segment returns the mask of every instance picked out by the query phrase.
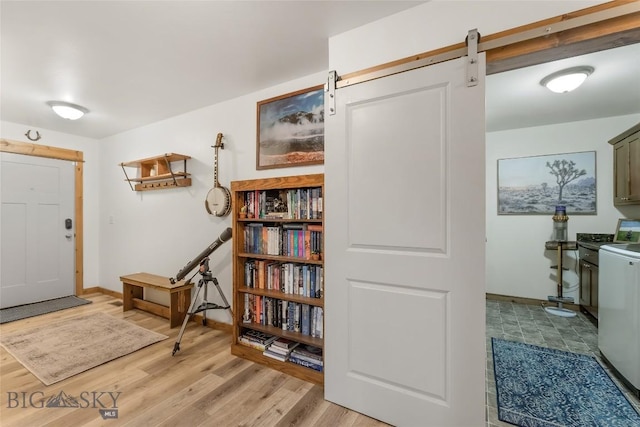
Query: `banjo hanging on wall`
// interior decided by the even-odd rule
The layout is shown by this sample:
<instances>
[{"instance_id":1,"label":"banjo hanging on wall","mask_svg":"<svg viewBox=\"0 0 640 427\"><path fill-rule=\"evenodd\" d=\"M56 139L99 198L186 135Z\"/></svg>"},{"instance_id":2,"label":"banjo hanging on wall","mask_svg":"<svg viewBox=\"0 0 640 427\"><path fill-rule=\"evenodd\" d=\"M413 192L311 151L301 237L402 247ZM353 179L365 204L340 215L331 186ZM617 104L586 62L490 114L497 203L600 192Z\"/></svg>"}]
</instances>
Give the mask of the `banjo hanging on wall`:
<instances>
[{"instance_id":1,"label":"banjo hanging on wall","mask_svg":"<svg viewBox=\"0 0 640 427\"><path fill-rule=\"evenodd\" d=\"M222 142L223 133L218 133L215 146L212 147L215 149L214 166L214 187L209 190L205 202L205 206L208 213L220 217L228 215L231 210L231 194L228 189L220 185L218 178L218 149L220 148L224 149L224 145Z\"/></svg>"}]
</instances>

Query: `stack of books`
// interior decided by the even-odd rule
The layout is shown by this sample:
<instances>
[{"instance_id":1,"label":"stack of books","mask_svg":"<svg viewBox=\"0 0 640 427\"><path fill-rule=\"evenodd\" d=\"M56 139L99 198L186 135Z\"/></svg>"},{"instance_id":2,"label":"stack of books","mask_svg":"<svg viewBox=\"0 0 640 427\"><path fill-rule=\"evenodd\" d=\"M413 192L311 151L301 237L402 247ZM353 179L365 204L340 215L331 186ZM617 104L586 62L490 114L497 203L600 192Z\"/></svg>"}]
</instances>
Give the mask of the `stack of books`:
<instances>
[{"instance_id":1,"label":"stack of books","mask_svg":"<svg viewBox=\"0 0 640 427\"><path fill-rule=\"evenodd\" d=\"M278 338L270 344L263 352L264 355L281 361L287 361L293 349L294 349L300 344L285 338Z\"/></svg>"},{"instance_id":2,"label":"stack of books","mask_svg":"<svg viewBox=\"0 0 640 427\"><path fill-rule=\"evenodd\" d=\"M278 337L251 329L247 329L238 339L239 343L256 349L262 351L263 351Z\"/></svg>"},{"instance_id":3,"label":"stack of books","mask_svg":"<svg viewBox=\"0 0 640 427\"><path fill-rule=\"evenodd\" d=\"M323 360L322 349L320 348L309 345L301 345L292 350L289 356L289 361L321 372L323 371Z\"/></svg>"}]
</instances>

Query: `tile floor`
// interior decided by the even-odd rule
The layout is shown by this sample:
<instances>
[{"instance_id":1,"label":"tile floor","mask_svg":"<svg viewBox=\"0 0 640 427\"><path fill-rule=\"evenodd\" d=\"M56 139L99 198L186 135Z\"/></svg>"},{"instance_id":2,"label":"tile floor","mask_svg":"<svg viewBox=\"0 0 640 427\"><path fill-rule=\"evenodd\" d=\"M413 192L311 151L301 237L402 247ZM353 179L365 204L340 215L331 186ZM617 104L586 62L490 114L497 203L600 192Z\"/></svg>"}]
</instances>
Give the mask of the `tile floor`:
<instances>
[{"instance_id":1,"label":"tile floor","mask_svg":"<svg viewBox=\"0 0 640 427\"><path fill-rule=\"evenodd\" d=\"M560 317L546 313L540 305L529 305L491 300L487 300L486 307L487 364L486 379L487 401L487 427L513 426L498 420L496 392L491 346L491 337L501 338L516 341L524 342L541 346L592 355L597 358L635 407L640 413L640 399L628 392L627 388L618 381L600 358L598 347L597 328L586 315L579 313L576 317L570 318Z\"/></svg>"}]
</instances>

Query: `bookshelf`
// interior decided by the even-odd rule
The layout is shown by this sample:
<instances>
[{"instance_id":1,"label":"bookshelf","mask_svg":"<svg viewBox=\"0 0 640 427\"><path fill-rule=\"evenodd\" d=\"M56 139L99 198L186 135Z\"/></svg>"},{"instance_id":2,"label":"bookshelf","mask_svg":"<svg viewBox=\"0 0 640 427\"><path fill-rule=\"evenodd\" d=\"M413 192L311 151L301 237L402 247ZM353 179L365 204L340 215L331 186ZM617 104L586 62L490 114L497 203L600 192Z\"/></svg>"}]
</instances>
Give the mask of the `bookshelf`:
<instances>
[{"instance_id":1,"label":"bookshelf","mask_svg":"<svg viewBox=\"0 0 640 427\"><path fill-rule=\"evenodd\" d=\"M236 181L231 182L233 242L233 294L234 314L231 350L232 354L270 367L304 380L320 384L324 383L323 371L305 365L307 361L320 360L315 367L323 365L321 354L324 346L324 263L323 259L324 237L323 216L324 174L307 175ZM265 346L279 351L284 342L294 347L288 357L274 358L273 353L262 351Z\"/></svg>"}]
</instances>

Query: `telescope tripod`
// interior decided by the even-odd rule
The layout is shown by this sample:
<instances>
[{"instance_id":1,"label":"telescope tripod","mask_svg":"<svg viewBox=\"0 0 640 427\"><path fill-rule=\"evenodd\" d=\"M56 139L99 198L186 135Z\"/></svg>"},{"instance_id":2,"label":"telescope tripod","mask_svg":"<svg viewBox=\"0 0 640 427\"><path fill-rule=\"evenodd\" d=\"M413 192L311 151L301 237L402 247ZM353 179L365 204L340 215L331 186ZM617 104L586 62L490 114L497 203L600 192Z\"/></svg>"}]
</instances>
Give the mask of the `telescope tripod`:
<instances>
[{"instance_id":1,"label":"telescope tripod","mask_svg":"<svg viewBox=\"0 0 640 427\"><path fill-rule=\"evenodd\" d=\"M174 356L176 352L180 350L180 343L187 324L193 315L201 312L205 312L202 316L202 320L203 326L206 326L206 310L225 309L229 309L233 317L233 313L228 302L219 285L218 281L208 270L201 272L202 278L198 281L196 294L185 317L177 340L172 351L172 356ZM207 301L207 285L210 281L214 284L218 291L225 306L222 306ZM204 286L203 302L197 307L195 307L199 293Z\"/></svg>"}]
</instances>

